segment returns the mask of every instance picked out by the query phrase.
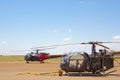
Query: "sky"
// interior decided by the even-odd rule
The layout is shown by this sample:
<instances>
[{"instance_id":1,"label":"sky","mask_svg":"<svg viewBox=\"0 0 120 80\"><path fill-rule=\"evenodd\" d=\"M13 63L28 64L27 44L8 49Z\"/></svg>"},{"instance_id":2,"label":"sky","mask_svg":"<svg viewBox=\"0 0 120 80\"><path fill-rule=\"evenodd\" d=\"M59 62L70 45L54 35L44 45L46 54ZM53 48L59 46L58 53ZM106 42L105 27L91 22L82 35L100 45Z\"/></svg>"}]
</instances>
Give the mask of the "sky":
<instances>
[{"instance_id":1,"label":"sky","mask_svg":"<svg viewBox=\"0 0 120 80\"><path fill-rule=\"evenodd\" d=\"M5 55L13 55L26 54L26 52L14 52L14 50L27 50L32 48L33 47L38 47L48 45L64 44L69 43L89 42L90 41L120 41L120 0L0 0L0 54ZM68 51L72 48L74 52L74 47L69 48L63 48L63 46L60 50L56 49L52 50L48 50L52 53L55 53L60 52L60 53ZM114 46L108 45L112 48L120 48L120 44L113 47ZM78 46L77 47L77 49L81 49Z\"/></svg>"}]
</instances>

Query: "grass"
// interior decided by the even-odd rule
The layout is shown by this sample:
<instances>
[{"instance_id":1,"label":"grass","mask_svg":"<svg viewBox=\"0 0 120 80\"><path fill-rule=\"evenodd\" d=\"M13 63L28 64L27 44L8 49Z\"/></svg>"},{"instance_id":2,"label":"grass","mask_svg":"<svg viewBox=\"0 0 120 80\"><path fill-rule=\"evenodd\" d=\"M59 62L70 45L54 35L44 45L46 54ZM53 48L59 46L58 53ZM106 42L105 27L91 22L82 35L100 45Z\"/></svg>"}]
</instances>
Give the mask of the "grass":
<instances>
[{"instance_id":1,"label":"grass","mask_svg":"<svg viewBox=\"0 0 120 80\"><path fill-rule=\"evenodd\" d=\"M24 61L24 56L0 56L0 62L13 62L20 61ZM59 57L57 58L51 58L44 61L46 62L60 62L63 58L64 57ZM120 59L120 55L116 55L115 54L114 59Z\"/></svg>"},{"instance_id":2,"label":"grass","mask_svg":"<svg viewBox=\"0 0 120 80\"><path fill-rule=\"evenodd\" d=\"M0 62L11 62L24 61L24 56L0 56ZM63 59L60 57L58 58L51 58L44 61L51 62L59 62Z\"/></svg>"},{"instance_id":3,"label":"grass","mask_svg":"<svg viewBox=\"0 0 120 80\"><path fill-rule=\"evenodd\" d=\"M20 61L24 61L24 56L0 56L0 62L11 62Z\"/></svg>"},{"instance_id":4,"label":"grass","mask_svg":"<svg viewBox=\"0 0 120 80\"><path fill-rule=\"evenodd\" d=\"M113 55L114 59L120 59L120 55L114 55L114 57Z\"/></svg>"},{"instance_id":5,"label":"grass","mask_svg":"<svg viewBox=\"0 0 120 80\"><path fill-rule=\"evenodd\" d=\"M48 62L58 62L58 63L64 58L61 57L57 57L59 58L51 58L44 61Z\"/></svg>"}]
</instances>

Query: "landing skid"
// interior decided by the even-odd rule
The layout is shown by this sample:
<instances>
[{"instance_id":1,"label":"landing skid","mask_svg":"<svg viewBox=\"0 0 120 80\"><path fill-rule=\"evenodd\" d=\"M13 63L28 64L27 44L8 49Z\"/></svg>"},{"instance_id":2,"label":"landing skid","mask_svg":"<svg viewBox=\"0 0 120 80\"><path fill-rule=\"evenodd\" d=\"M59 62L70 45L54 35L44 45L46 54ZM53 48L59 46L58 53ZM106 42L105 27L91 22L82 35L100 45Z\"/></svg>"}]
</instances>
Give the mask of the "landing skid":
<instances>
[{"instance_id":1,"label":"landing skid","mask_svg":"<svg viewBox=\"0 0 120 80\"><path fill-rule=\"evenodd\" d=\"M27 61L25 62L28 64L31 62ZM44 61L40 61L40 63L44 63Z\"/></svg>"}]
</instances>

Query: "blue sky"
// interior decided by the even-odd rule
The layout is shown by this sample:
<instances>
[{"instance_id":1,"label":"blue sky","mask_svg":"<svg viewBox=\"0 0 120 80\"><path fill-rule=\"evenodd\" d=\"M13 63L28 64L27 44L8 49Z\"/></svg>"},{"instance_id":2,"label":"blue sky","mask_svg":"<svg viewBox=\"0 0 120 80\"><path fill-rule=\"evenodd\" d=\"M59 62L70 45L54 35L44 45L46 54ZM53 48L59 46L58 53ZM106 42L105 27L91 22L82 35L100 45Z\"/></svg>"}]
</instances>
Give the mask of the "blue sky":
<instances>
[{"instance_id":1,"label":"blue sky","mask_svg":"<svg viewBox=\"0 0 120 80\"><path fill-rule=\"evenodd\" d=\"M60 44L65 43L75 43L89 41L120 41L120 0L0 0L0 50L1 54L26 54L21 52L19 53L13 53L9 51L14 50L30 49L32 47L34 47L46 45Z\"/></svg>"}]
</instances>

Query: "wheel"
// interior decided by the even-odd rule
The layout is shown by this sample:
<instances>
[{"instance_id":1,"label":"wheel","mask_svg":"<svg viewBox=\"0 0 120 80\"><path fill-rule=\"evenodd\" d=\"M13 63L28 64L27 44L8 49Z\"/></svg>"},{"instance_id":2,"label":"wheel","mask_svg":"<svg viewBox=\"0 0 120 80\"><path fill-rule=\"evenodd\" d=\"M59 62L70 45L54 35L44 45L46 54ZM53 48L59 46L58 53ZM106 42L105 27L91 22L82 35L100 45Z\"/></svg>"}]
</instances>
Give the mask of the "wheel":
<instances>
[{"instance_id":1,"label":"wheel","mask_svg":"<svg viewBox=\"0 0 120 80\"><path fill-rule=\"evenodd\" d=\"M26 63L29 63L27 60Z\"/></svg>"},{"instance_id":2,"label":"wheel","mask_svg":"<svg viewBox=\"0 0 120 80\"><path fill-rule=\"evenodd\" d=\"M96 70L92 70L92 74L96 74Z\"/></svg>"},{"instance_id":3,"label":"wheel","mask_svg":"<svg viewBox=\"0 0 120 80\"><path fill-rule=\"evenodd\" d=\"M60 77L61 76L63 75L63 71L59 69L58 72Z\"/></svg>"}]
</instances>

